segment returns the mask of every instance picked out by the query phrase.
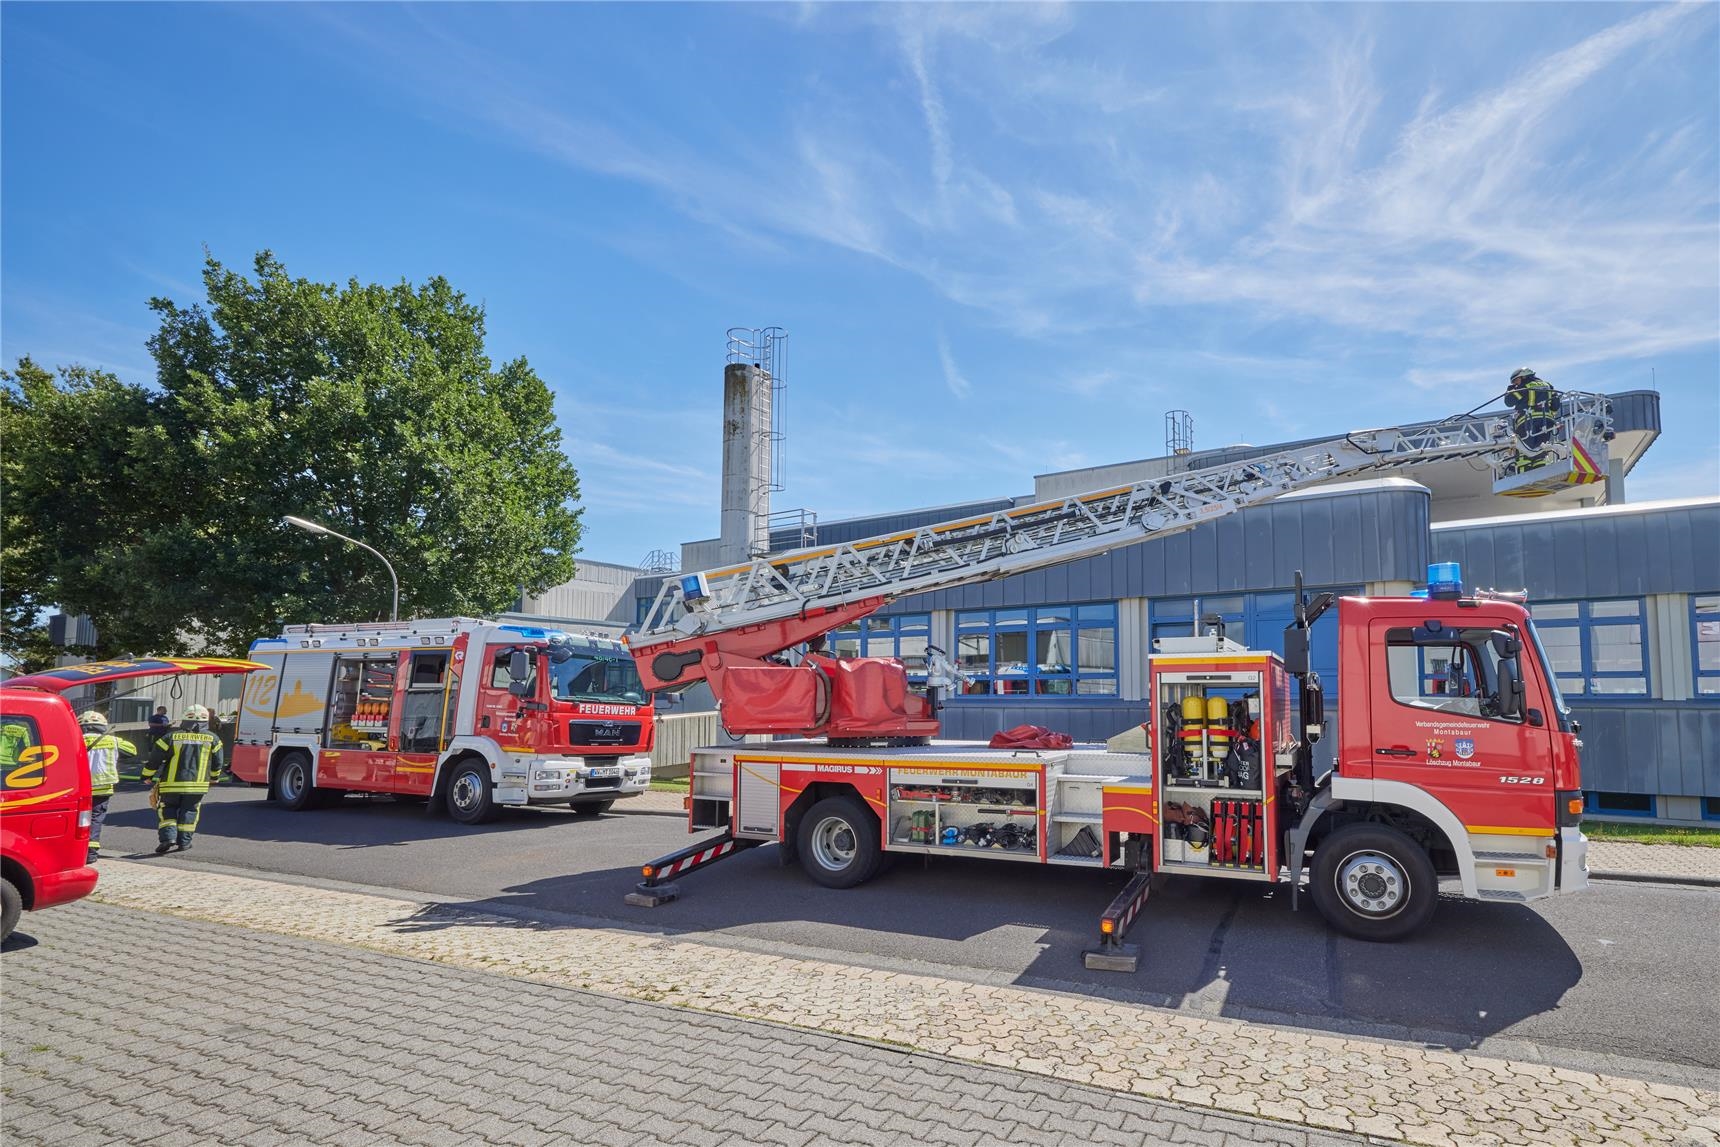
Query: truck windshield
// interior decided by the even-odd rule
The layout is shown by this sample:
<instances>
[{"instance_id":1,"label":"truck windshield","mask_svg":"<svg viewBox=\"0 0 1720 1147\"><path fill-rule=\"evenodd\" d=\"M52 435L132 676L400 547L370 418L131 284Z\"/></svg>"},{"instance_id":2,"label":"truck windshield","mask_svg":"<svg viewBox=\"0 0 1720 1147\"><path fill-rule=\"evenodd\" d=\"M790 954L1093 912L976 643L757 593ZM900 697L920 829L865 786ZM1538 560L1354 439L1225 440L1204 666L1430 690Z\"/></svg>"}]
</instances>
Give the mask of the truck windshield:
<instances>
[{"instance_id":1,"label":"truck windshield","mask_svg":"<svg viewBox=\"0 0 1720 1147\"><path fill-rule=\"evenodd\" d=\"M645 704L645 694L633 659L623 650L610 649L573 639L552 641L547 648L552 690L556 700L614 702L636 705Z\"/></svg>"},{"instance_id":2,"label":"truck windshield","mask_svg":"<svg viewBox=\"0 0 1720 1147\"><path fill-rule=\"evenodd\" d=\"M1527 621L1527 628L1536 657L1540 673L1553 700L1557 715L1559 729L1564 732L1571 732L1571 714L1566 704L1535 624L1532 619Z\"/></svg>"}]
</instances>

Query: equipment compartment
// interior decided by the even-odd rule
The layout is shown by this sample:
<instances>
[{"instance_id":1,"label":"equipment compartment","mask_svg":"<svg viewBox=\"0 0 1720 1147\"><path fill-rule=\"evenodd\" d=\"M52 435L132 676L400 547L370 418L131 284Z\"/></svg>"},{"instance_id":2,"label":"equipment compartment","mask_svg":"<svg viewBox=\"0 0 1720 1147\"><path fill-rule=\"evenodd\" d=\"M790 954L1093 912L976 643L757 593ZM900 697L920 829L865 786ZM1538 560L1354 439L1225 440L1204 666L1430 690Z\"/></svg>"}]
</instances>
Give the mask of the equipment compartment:
<instances>
[{"instance_id":1,"label":"equipment compartment","mask_svg":"<svg viewBox=\"0 0 1720 1147\"><path fill-rule=\"evenodd\" d=\"M1161 640L1162 653L1151 660L1151 676L1156 726L1153 739L1161 797L1158 849L1163 870L1266 881L1277 875L1273 801L1279 765L1278 741L1285 722L1282 664L1270 655L1257 661L1236 656L1247 652L1220 637ZM1274 743L1263 745L1262 730Z\"/></svg>"},{"instance_id":2,"label":"equipment compartment","mask_svg":"<svg viewBox=\"0 0 1720 1147\"><path fill-rule=\"evenodd\" d=\"M988 855L1007 859L1038 860L1041 856L1040 770L965 770L933 773L921 770L891 769L889 778L885 846L888 850Z\"/></svg>"}]
</instances>

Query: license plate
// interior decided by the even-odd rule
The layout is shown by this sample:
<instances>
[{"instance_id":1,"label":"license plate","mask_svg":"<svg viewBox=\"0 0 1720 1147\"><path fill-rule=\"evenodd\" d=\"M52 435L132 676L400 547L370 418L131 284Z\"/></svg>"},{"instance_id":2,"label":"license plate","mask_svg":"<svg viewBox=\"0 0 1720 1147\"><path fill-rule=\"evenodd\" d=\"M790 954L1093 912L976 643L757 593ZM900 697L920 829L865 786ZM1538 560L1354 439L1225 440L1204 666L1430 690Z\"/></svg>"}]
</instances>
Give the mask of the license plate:
<instances>
[{"instance_id":1,"label":"license plate","mask_svg":"<svg viewBox=\"0 0 1720 1147\"><path fill-rule=\"evenodd\" d=\"M618 778L620 774L619 767L612 767L608 768L591 768L588 775L593 779L607 779Z\"/></svg>"}]
</instances>

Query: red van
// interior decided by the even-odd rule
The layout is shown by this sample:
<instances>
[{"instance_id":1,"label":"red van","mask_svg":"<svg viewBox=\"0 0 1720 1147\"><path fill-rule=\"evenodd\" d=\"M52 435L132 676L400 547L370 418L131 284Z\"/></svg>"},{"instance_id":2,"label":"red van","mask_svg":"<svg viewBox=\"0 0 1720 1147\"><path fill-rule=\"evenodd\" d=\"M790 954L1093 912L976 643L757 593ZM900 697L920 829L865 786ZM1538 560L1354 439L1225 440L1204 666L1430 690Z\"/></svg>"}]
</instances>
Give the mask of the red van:
<instances>
[{"instance_id":1,"label":"red van","mask_svg":"<svg viewBox=\"0 0 1720 1147\"><path fill-rule=\"evenodd\" d=\"M60 695L28 689L0 688L0 942L12 935L23 909L35 910L82 898L94 890L97 870L86 864L91 825L91 776L82 736L71 705Z\"/></svg>"},{"instance_id":2,"label":"red van","mask_svg":"<svg viewBox=\"0 0 1720 1147\"><path fill-rule=\"evenodd\" d=\"M61 694L67 690L143 676L243 673L265 666L251 662L224 659L140 658L62 667L0 683L0 901L0 943L11 935L22 912L74 901L87 895L96 887L97 871L85 862L90 838L92 786L88 759L73 707Z\"/></svg>"}]
</instances>

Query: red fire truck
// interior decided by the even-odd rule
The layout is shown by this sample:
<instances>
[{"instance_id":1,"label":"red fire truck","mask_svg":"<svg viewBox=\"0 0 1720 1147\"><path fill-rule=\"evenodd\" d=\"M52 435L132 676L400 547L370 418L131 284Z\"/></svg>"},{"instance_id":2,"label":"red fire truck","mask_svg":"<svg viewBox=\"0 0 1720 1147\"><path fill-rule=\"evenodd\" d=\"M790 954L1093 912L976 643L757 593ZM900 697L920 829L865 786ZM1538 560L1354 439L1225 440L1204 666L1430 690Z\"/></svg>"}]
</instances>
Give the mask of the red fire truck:
<instances>
[{"instance_id":1,"label":"red fire truck","mask_svg":"<svg viewBox=\"0 0 1720 1147\"><path fill-rule=\"evenodd\" d=\"M823 636L901 596L1024 572L1175 532L1322 481L1454 458L1493 464L1497 491L1529 497L1604 474L1611 413L1604 395L1562 394L1557 430L1526 445L1510 413L1474 414L1408 427L1356 432L1311 446L862 541L768 556L743 565L670 579L629 643L647 689L673 690L704 679L719 698L727 731L795 737L694 753L688 827L721 834L648 864L631 902L651 906L676 896L671 880L750 846L775 841L823 885L848 888L874 876L889 853L939 854L1093 868L1130 877L1103 916L1089 966L1133 969L1133 956L1121 942L1157 872L1215 879L1307 885L1329 924L1361 939L1398 940L1426 924L1443 879L1477 899L1525 902L1587 886L1577 728L1566 709L1522 597L1465 590L1456 568L1434 567L1425 596L1337 601L1341 722L1330 769L1316 770L1313 745L1326 734L1323 685L1307 663L1310 626L1334 601L1302 595L1282 653L1244 649L1216 629L1153 642L1140 723L1101 746L1075 746L1051 736L1000 747L935 741L942 692L960 686L960 671L934 650L925 695L913 693L899 661L831 658L815 651Z\"/></svg>"},{"instance_id":2,"label":"red fire truck","mask_svg":"<svg viewBox=\"0 0 1720 1147\"><path fill-rule=\"evenodd\" d=\"M290 626L280 636L253 642L251 658L266 667L250 676L242 699L233 758L236 777L269 787L271 799L292 810L314 807L356 791L425 798L462 824L488 821L500 806L561 803L594 815L649 788L654 711L625 647L615 639L466 618L393 622Z\"/></svg>"}]
</instances>

